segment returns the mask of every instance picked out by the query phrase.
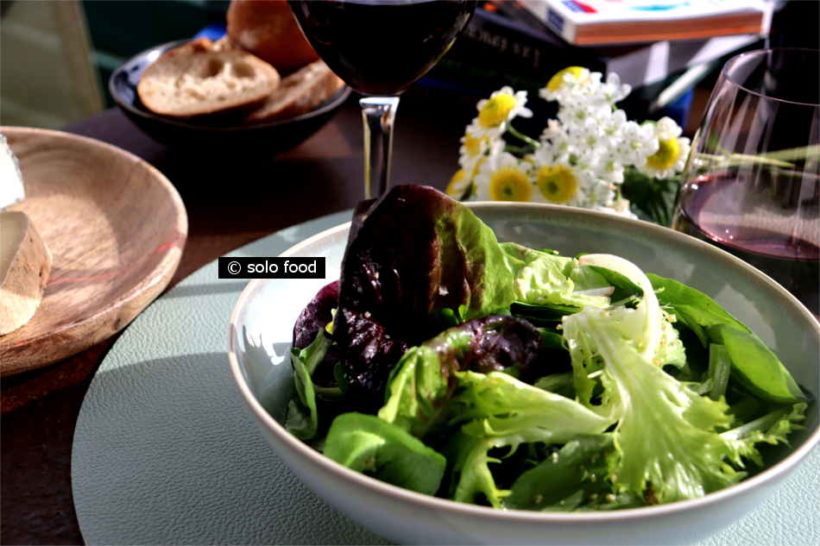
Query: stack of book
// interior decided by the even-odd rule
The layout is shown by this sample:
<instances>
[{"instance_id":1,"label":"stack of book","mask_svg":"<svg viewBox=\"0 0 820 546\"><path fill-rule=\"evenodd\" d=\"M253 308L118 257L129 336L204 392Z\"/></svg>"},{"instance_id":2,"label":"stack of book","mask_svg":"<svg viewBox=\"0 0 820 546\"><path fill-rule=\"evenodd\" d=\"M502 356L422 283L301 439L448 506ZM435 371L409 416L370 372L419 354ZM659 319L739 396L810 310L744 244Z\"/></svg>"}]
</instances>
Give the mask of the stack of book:
<instances>
[{"instance_id":1,"label":"stack of book","mask_svg":"<svg viewBox=\"0 0 820 546\"><path fill-rule=\"evenodd\" d=\"M452 89L469 96L482 96L507 84L517 89L534 91L542 87L555 72L567 66L576 65L607 74L613 71L634 88L631 100L624 106L630 114L643 117L664 114L664 109L685 95L700 79L708 75L728 57L742 50L757 47L762 43L766 23L763 19L759 27L742 27L755 32L681 40L667 39L636 43L599 44L583 47L569 42L546 21L546 10L540 17L536 9L551 3L579 3L574 0L495 0L480 4L471 21L452 49L424 81L427 85ZM654 0L654 4L668 3L674 0ZM615 4L635 0L620 0Z\"/></svg>"},{"instance_id":2,"label":"stack of book","mask_svg":"<svg viewBox=\"0 0 820 546\"><path fill-rule=\"evenodd\" d=\"M577 45L604 45L672 40L706 39L721 36L765 33L772 5L764 0L521 0L521 5L568 42Z\"/></svg>"}]
</instances>

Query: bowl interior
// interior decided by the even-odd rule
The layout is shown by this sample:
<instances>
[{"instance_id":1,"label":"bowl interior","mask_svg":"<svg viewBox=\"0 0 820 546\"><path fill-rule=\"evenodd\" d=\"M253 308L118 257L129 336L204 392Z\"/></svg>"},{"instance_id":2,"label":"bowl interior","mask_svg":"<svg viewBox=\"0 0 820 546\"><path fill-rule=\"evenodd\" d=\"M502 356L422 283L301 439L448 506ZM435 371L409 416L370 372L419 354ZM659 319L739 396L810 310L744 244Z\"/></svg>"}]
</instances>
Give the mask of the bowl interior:
<instances>
[{"instance_id":1,"label":"bowl interior","mask_svg":"<svg viewBox=\"0 0 820 546\"><path fill-rule=\"evenodd\" d=\"M818 395L818 351L820 347L820 328L811 314L783 289L746 264L722 251L685 235L641 222L626 220L600 213L537 205L476 204L474 211L493 229L500 240L517 242L536 248L552 248L567 256L583 252L607 252L622 256L634 262L646 271L677 279L710 295L751 328L777 353L801 385ZM282 424L292 389L292 379L289 358L293 325L299 313L321 287L338 276L347 236L347 226L341 226L320 234L288 250L286 254L293 256L322 256L326 258L327 280L254 281L246 289L234 314L232 345L240 371L251 392L274 419ZM816 403L811 405L804 428L794 434L791 448L775 450L769 455L772 465L809 440L815 442L819 410Z\"/></svg>"}]
</instances>

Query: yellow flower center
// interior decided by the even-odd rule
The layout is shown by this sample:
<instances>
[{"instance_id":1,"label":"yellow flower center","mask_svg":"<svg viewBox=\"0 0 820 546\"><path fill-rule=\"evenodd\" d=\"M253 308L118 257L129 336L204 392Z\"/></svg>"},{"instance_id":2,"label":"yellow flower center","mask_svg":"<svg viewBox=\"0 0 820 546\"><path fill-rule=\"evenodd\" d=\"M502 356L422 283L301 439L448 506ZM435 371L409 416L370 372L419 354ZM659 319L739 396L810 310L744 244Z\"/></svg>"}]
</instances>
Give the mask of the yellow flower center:
<instances>
[{"instance_id":1,"label":"yellow flower center","mask_svg":"<svg viewBox=\"0 0 820 546\"><path fill-rule=\"evenodd\" d=\"M565 165L559 165L551 166L547 165L541 167L536 174L536 185L544 197L549 201L555 203L566 203L571 200L577 191L578 183L577 179L572 169Z\"/></svg>"},{"instance_id":2,"label":"yellow flower center","mask_svg":"<svg viewBox=\"0 0 820 546\"><path fill-rule=\"evenodd\" d=\"M489 182L489 187L490 199L498 201L529 201L531 197L532 186L526 173L518 167L502 167L493 173Z\"/></svg>"},{"instance_id":3,"label":"yellow flower center","mask_svg":"<svg viewBox=\"0 0 820 546\"><path fill-rule=\"evenodd\" d=\"M473 156L478 155L481 151L481 145L485 138L485 137L476 136L470 135L465 135L464 140L464 145L466 150L469 155Z\"/></svg>"},{"instance_id":4,"label":"yellow flower center","mask_svg":"<svg viewBox=\"0 0 820 546\"><path fill-rule=\"evenodd\" d=\"M659 146L658 151L648 157L646 161L649 166L658 170L665 170L673 167L679 159L681 154L680 145L676 137L671 139L659 140Z\"/></svg>"},{"instance_id":5,"label":"yellow flower center","mask_svg":"<svg viewBox=\"0 0 820 546\"><path fill-rule=\"evenodd\" d=\"M464 169L460 169L454 173L449 182L445 190L448 195L454 198L461 198L466 188L467 174Z\"/></svg>"},{"instance_id":6,"label":"yellow flower center","mask_svg":"<svg viewBox=\"0 0 820 546\"><path fill-rule=\"evenodd\" d=\"M506 121L510 113L516 104L516 100L514 96L510 94L505 93L492 96L480 109L478 117L480 125L485 128L495 127Z\"/></svg>"},{"instance_id":7,"label":"yellow flower center","mask_svg":"<svg viewBox=\"0 0 820 546\"><path fill-rule=\"evenodd\" d=\"M574 80L580 79L584 73L585 68L577 66L571 66L561 70L551 77L546 86L547 90L554 93L560 89L564 82L564 76L568 74L572 75Z\"/></svg>"}]
</instances>

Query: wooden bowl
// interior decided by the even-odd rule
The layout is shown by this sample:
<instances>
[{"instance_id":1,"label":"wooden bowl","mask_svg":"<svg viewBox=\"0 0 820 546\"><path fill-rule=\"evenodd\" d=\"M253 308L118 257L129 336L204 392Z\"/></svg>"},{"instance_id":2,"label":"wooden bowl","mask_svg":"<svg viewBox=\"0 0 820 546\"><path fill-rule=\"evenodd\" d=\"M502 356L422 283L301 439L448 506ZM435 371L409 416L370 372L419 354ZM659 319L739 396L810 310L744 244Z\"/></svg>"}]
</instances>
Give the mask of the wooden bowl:
<instances>
[{"instance_id":1,"label":"wooden bowl","mask_svg":"<svg viewBox=\"0 0 820 546\"><path fill-rule=\"evenodd\" d=\"M159 171L130 153L95 140L55 131L25 128L0 127L19 160L27 195L26 199L10 208L28 213L52 254L53 266L44 297L33 319L21 328L0 338L0 375L13 374L50 364L90 347L122 329L166 287L178 265L187 235L187 216L181 199L173 186Z\"/></svg>"}]
</instances>

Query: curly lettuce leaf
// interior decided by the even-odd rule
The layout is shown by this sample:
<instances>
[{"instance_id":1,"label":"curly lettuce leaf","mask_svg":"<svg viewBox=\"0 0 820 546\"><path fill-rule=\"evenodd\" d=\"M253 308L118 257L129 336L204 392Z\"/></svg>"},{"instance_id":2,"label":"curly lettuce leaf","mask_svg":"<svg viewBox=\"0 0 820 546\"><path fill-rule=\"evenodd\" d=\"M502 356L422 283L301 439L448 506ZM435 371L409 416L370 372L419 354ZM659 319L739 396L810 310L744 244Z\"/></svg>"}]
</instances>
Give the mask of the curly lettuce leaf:
<instances>
[{"instance_id":1,"label":"curly lettuce leaf","mask_svg":"<svg viewBox=\"0 0 820 546\"><path fill-rule=\"evenodd\" d=\"M645 497L648 503L661 503L699 497L737 482L745 475L730 465L736 450L720 433L733 423L724 400L717 401L699 395L665 372L640 350L636 342L624 334L619 318L610 312L589 308L564 320L564 333L569 342L574 367L581 367L583 359L596 358L603 363L601 378L605 391L600 411L617 421L614 439L619 458L615 471L617 486L633 494Z\"/></svg>"},{"instance_id":2,"label":"curly lettuce leaf","mask_svg":"<svg viewBox=\"0 0 820 546\"><path fill-rule=\"evenodd\" d=\"M667 324L649 279L635 264L621 257L609 254L585 254L579 260L580 265L611 271L629 280L643 292L638 304L634 308L620 307L616 311L624 336L633 339L638 350L657 365L665 364L679 357L676 349L669 349L667 345L674 344L677 337L671 325Z\"/></svg>"},{"instance_id":3,"label":"curly lettuce leaf","mask_svg":"<svg viewBox=\"0 0 820 546\"><path fill-rule=\"evenodd\" d=\"M576 283L571 276L578 263L576 259L536 250L514 243L500 243L505 254L507 267L512 272L514 283L514 297L505 305L509 306L514 301L530 304L557 304L579 308L587 305L604 306L610 302L606 295L586 294L577 290Z\"/></svg>"},{"instance_id":4,"label":"curly lettuce leaf","mask_svg":"<svg viewBox=\"0 0 820 546\"><path fill-rule=\"evenodd\" d=\"M601 433L612 424L612 420L598 414L576 401L525 383L505 373L495 372L484 374L466 371L456 373L459 386L458 394L453 399L459 408L456 413L460 421L470 421L461 428L466 433L479 437L504 438L504 445L516 446L528 442L564 443L579 435Z\"/></svg>"},{"instance_id":5,"label":"curly lettuce leaf","mask_svg":"<svg viewBox=\"0 0 820 546\"><path fill-rule=\"evenodd\" d=\"M468 422L461 427L461 432L453 441L448 451L454 453L455 499L462 502L475 502L477 498L484 498L491 506L500 507L508 492L497 486L489 465L500 461L490 456L490 449L505 447L515 450L522 443L541 442L551 444L565 443L579 436L599 434L611 425L611 421L597 414L575 401L522 382L504 373L496 372L485 374L466 371L455 373L458 380L458 393L453 400L454 423Z\"/></svg>"},{"instance_id":6,"label":"curly lettuce leaf","mask_svg":"<svg viewBox=\"0 0 820 546\"><path fill-rule=\"evenodd\" d=\"M723 438L727 440L735 451L734 458L735 463L741 466L743 457L750 459L759 466L763 466L763 461L757 449L757 444L767 444L771 445L788 444L788 437L793 431L803 428L800 423L804 420L807 407L807 403L802 402L779 408L756 419L720 434Z\"/></svg>"},{"instance_id":7,"label":"curly lettuce leaf","mask_svg":"<svg viewBox=\"0 0 820 546\"><path fill-rule=\"evenodd\" d=\"M579 258L580 265L607 269L624 277L642 291L642 295L635 305L628 307L623 305L612 308L602 313L610 318L611 327L617 331L619 337L632 340L634 346L642 356L658 367L668 364L683 366L686 361L684 349L676 330L660 307L657 298L647 277L635 264L617 256L606 254L588 254ZM589 344L576 343L570 343L576 393L580 402L591 406L604 363ZM568 315L563 318L564 329L574 315ZM584 312L597 308L587 307ZM569 341L565 330L564 337Z\"/></svg>"},{"instance_id":8,"label":"curly lettuce leaf","mask_svg":"<svg viewBox=\"0 0 820 546\"><path fill-rule=\"evenodd\" d=\"M419 440L400 428L374 416L357 413L348 413L337 416L332 423L325 442L323 451L324 455L352 469L394 485L429 495L434 495L439 488L446 466L446 460L443 455L428 447Z\"/></svg>"}]
</instances>

